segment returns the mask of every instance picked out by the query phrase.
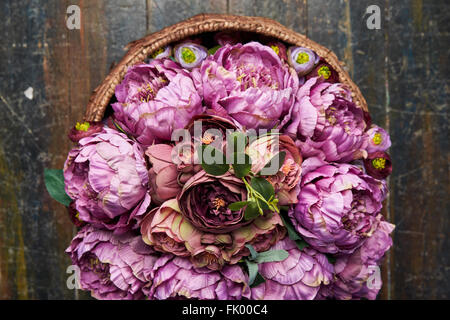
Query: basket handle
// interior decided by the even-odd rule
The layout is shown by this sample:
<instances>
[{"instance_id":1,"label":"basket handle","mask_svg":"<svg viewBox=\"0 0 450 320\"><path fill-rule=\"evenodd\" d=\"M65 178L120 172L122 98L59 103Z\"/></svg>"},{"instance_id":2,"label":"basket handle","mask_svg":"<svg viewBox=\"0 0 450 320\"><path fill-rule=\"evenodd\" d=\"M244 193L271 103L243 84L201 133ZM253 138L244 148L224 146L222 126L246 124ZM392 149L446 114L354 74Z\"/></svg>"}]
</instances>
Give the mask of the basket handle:
<instances>
[{"instance_id":1,"label":"basket handle","mask_svg":"<svg viewBox=\"0 0 450 320\"><path fill-rule=\"evenodd\" d=\"M197 34L222 30L231 30L252 32L276 38L287 43L312 49L338 72L340 81L350 88L355 104L368 112L367 103L358 87L351 79L334 53L330 50L309 39L305 36L294 31L269 18L215 14L199 14L176 24L172 25L138 40L131 42L125 47L128 51L119 63L114 67L103 81L93 92L89 100L84 118L88 121L101 121L115 91L115 87L120 83L129 67L145 60L148 56L157 50L169 44Z\"/></svg>"}]
</instances>

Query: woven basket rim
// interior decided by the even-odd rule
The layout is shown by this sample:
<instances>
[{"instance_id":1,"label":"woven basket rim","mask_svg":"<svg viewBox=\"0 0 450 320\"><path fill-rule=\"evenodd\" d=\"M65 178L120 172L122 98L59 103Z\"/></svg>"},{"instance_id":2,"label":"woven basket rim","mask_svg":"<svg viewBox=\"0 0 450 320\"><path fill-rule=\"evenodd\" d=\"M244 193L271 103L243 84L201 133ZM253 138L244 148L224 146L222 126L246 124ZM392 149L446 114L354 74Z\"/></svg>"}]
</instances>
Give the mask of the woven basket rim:
<instances>
[{"instance_id":1,"label":"woven basket rim","mask_svg":"<svg viewBox=\"0 0 450 320\"><path fill-rule=\"evenodd\" d=\"M339 75L340 81L349 87L355 104L368 112L367 103L360 90L343 67L343 64L331 50L292 30L269 18L219 14L199 14L146 36L130 43L125 47L128 51L121 60L110 72L99 86L93 91L88 103L84 119L88 121L101 121L115 91L115 87L121 82L128 68L137 63L142 62L158 49L177 41L199 34L224 30L230 30L252 32L272 37L292 45L302 46L313 50L335 69Z\"/></svg>"}]
</instances>

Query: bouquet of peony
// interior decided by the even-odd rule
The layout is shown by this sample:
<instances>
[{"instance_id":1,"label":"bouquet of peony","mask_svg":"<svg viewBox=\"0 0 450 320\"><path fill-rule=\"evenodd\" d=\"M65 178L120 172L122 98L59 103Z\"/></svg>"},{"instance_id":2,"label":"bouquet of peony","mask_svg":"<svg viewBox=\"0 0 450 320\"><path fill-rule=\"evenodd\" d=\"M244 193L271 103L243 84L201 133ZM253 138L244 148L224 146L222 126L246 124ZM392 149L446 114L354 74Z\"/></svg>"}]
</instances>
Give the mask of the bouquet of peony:
<instances>
[{"instance_id":1,"label":"bouquet of peony","mask_svg":"<svg viewBox=\"0 0 450 320\"><path fill-rule=\"evenodd\" d=\"M391 160L386 152L391 143L386 131L371 123L370 116L353 102L350 90L339 81L339 75L324 59L308 48L292 47L266 39L247 41L237 33L218 32L208 44L198 39L189 39L159 50L147 61L129 68L122 82L116 86L110 114L101 122L79 122L68 134L75 145L69 153L63 170L46 170L46 186L53 197L66 205L78 232L66 251L79 269L79 286L98 299L348 299L374 299L381 287L379 264L392 243L390 235L394 228L380 213L387 191L386 177L391 173Z\"/></svg>"}]
</instances>

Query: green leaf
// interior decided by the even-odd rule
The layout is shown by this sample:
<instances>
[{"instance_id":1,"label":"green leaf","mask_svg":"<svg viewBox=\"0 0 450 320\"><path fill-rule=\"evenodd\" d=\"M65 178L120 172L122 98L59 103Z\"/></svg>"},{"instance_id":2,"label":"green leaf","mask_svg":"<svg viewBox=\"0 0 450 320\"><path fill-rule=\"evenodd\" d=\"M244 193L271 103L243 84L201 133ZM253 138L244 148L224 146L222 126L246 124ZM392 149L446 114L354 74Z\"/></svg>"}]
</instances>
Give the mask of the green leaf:
<instances>
[{"instance_id":1,"label":"green leaf","mask_svg":"<svg viewBox=\"0 0 450 320\"><path fill-rule=\"evenodd\" d=\"M256 287L262 283L263 283L267 280L258 272L255 278L253 283L249 286L252 288Z\"/></svg>"},{"instance_id":2,"label":"green leaf","mask_svg":"<svg viewBox=\"0 0 450 320\"><path fill-rule=\"evenodd\" d=\"M280 169L283 164L285 159L286 153L285 151L280 151L282 152L277 153L261 170L258 174L258 175L262 175L266 176L275 175Z\"/></svg>"},{"instance_id":3,"label":"green leaf","mask_svg":"<svg viewBox=\"0 0 450 320\"><path fill-rule=\"evenodd\" d=\"M334 265L336 261L336 258L335 257L328 254L326 256L330 264Z\"/></svg>"},{"instance_id":4,"label":"green leaf","mask_svg":"<svg viewBox=\"0 0 450 320\"><path fill-rule=\"evenodd\" d=\"M219 45L217 45L213 47L209 49L208 48L208 53L211 55L215 54L216 51L222 47Z\"/></svg>"},{"instance_id":5,"label":"green leaf","mask_svg":"<svg viewBox=\"0 0 450 320\"><path fill-rule=\"evenodd\" d=\"M275 197L275 192L273 187L266 179L259 177L252 177L250 183L251 187L262 195L264 199L268 201L271 197ZM263 201L258 200L259 206L264 210L268 210L269 208L266 203L262 202Z\"/></svg>"},{"instance_id":6,"label":"green leaf","mask_svg":"<svg viewBox=\"0 0 450 320\"><path fill-rule=\"evenodd\" d=\"M306 247L310 246L309 245L307 242L301 239L302 240L299 240L295 241L296 244L299 249L302 250Z\"/></svg>"},{"instance_id":7,"label":"green leaf","mask_svg":"<svg viewBox=\"0 0 450 320\"><path fill-rule=\"evenodd\" d=\"M238 211L244 207L248 204L248 201L237 201L239 202L235 202L228 205L228 208L233 211Z\"/></svg>"},{"instance_id":8,"label":"green leaf","mask_svg":"<svg viewBox=\"0 0 450 320\"><path fill-rule=\"evenodd\" d=\"M257 217L260 215L259 208L256 202L252 201L249 201L247 207L244 212L244 219L248 221Z\"/></svg>"},{"instance_id":9,"label":"green leaf","mask_svg":"<svg viewBox=\"0 0 450 320\"><path fill-rule=\"evenodd\" d=\"M203 169L207 173L211 175L218 176L225 174L229 170L230 166L226 163L226 159L224 154L219 150L209 145L202 145L202 147L198 149L198 155L201 160L201 165ZM206 163L204 155L210 155L213 159L212 163ZM218 163L214 162L219 159Z\"/></svg>"},{"instance_id":10,"label":"green leaf","mask_svg":"<svg viewBox=\"0 0 450 320\"><path fill-rule=\"evenodd\" d=\"M249 250L251 255L251 259L254 260L257 258L258 254L254 248L251 244L246 244L245 247L247 247Z\"/></svg>"},{"instance_id":11,"label":"green leaf","mask_svg":"<svg viewBox=\"0 0 450 320\"><path fill-rule=\"evenodd\" d=\"M285 260L289 255L289 253L285 250L271 250L267 251L258 253L258 255L255 260L256 263L275 262L277 262Z\"/></svg>"},{"instance_id":12,"label":"green leaf","mask_svg":"<svg viewBox=\"0 0 450 320\"><path fill-rule=\"evenodd\" d=\"M258 264L250 261L249 260L245 260L248 269L249 279L249 285L252 286L258 273Z\"/></svg>"},{"instance_id":13,"label":"green leaf","mask_svg":"<svg viewBox=\"0 0 450 320\"><path fill-rule=\"evenodd\" d=\"M45 183L47 190L51 197L65 206L69 206L72 200L66 193L64 187L64 181L63 170L59 169L44 169L44 177Z\"/></svg>"},{"instance_id":14,"label":"green leaf","mask_svg":"<svg viewBox=\"0 0 450 320\"><path fill-rule=\"evenodd\" d=\"M251 160L248 154L242 153L234 153L233 156L233 161L232 166L234 170L235 176L239 178L242 178L249 174L251 170Z\"/></svg>"},{"instance_id":15,"label":"green leaf","mask_svg":"<svg viewBox=\"0 0 450 320\"><path fill-rule=\"evenodd\" d=\"M283 224L287 230L289 238L292 240L296 241L298 240L302 240L302 239L295 230L289 220L289 223L286 218L282 215L280 214L281 219L283 223Z\"/></svg>"}]
</instances>

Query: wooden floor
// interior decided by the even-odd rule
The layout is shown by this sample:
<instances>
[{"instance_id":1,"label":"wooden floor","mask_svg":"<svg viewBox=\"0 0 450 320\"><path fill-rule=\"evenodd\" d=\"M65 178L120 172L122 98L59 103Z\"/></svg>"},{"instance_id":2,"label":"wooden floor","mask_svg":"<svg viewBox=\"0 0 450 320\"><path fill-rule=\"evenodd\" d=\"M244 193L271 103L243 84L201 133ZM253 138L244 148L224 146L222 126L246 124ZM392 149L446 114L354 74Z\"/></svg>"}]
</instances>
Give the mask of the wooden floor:
<instances>
[{"instance_id":1,"label":"wooden floor","mask_svg":"<svg viewBox=\"0 0 450 320\"><path fill-rule=\"evenodd\" d=\"M333 50L341 60L345 61L354 80L360 87L367 100L375 122L389 130L393 142L391 152L395 169L389 183L391 190L385 212L388 219L398 225L394 234L395 248L388 254L383 270L384 286L379 297L383 299L450 299L449 190L449 55L450 3L446 0L351 0L252 0L195 0L191 1L147 0L72 0L30 1L2 0L0 4L0 211L0 299L63 299L88 298L87 294L66 289L66 269L70 263L64 252L75 232L63 207L48 197L43 182L43 168L61 168L71 145L66 137L67 129L81 119L90 93L105 77L113 63L119 60L124 53L123 48L128 42L199 13L227 13L270 17ZM65 23L66 9L71 4L79 5L82 12L81 30L68 30ZM366 8L373 3L381 8L381 30L368 30Z\"/></svg>"}]
</instances>

